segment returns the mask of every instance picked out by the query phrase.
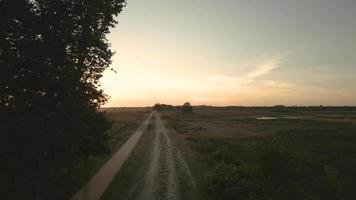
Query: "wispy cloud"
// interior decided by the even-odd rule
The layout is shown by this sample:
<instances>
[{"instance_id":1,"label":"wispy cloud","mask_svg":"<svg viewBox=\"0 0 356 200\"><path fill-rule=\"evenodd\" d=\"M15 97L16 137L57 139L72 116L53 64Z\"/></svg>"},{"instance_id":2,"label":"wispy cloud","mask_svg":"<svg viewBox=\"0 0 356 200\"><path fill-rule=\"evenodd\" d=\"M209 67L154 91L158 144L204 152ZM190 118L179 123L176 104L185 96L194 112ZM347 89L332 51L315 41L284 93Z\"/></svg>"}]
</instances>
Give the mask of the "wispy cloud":
<instances>
[{"instance_id":1,"label":"wispy cloud","mask_svg":"<svg viewBox=\"0 0 356 200\"><path fill-rule=\"evenodd\" d=\"M248 73L244 76L244 78L247 82L251 82L255 79L268 74L272 72L272 71L280 66L280 64L284 58L290 54L291 53L282 53L284 54L276 55L264 55L259 57L253 61L245 65L245 67L253 68L253 70Z\"/></svg>"},{"instance_id":2,"label":"wispy cloud","mask_svg":"<svg viewBox=\"0 0 356 200\"><path fill-rule=\"evenodd\" d=\"M246 77L248 79L253 79L264 75L270 73L273 69L277 68L280 61L276 59L272 60L268 60L264 61L264 63L256 68L256 69L249 73Z\"/></svg>"}]
</instances>

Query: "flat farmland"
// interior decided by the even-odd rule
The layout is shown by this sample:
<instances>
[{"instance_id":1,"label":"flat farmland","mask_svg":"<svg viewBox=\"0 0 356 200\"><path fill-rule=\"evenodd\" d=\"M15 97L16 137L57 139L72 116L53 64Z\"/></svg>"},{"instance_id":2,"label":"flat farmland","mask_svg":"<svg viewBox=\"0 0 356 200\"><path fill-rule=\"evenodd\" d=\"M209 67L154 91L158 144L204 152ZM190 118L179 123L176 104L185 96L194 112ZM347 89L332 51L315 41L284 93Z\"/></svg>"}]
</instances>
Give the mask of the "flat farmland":
<instances>
[{"instance_id":1,"label":"flat farmland","mask_svg":"<svg viewBox=\"0 0 356 200\"><path fill-rule=\"evenodd\" d=\"M356 180L356 109L351 107L213 107L204 106L193 108L193 114L184 114L180 111L175 109L162 111L162 117L175 132L184 154L196 179L200 191L204 199L351 199L355 199Z\"/></svg>"}]
</instances>

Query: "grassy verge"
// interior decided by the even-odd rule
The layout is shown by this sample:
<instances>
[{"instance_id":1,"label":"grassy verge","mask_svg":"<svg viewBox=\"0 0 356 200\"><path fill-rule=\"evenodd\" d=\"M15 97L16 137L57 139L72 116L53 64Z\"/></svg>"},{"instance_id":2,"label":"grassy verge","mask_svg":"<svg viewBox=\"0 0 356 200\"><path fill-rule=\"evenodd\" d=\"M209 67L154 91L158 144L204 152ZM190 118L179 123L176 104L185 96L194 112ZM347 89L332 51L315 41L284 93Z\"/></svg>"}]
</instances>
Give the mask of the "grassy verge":
<instances>
[{"instance_id":1,"label":"grassy verge","mask_svg":"<svg viewBox=\"0 0 356 200\"><path fill-rule=\"evenodd\" d=\"M138 127L147 116L149 111L146 109L124 109L114 108L105 111L107 116L113 121L112 129L108 134L108 140L107 142L108 150L104 153L100 155L91 157L87 160L81 163L75 168L73 173L76 176L70 177L63 182L62 186L58 191L62 194L53 195L62 199L68 199L85 184L90 180L90 179L105 163L127 140Z\"/></svg>"},{"instance_id":2,"label":"grassy verge","mask_svg":"<svg viewBox=\"0 0 356 200\"><path fill-rule=\"evenodd\" d=\"M145 163L148 163L149 155L149 151L151 144L153 140L154 132L154 120L151 120L149 124L148 128L142 135L132 153L128 159L124 164L118 173L115 177L110 185L101 198L103 200L112 200L110 199L120 200L129 199L130 195L134 194L130 191L141 181L145 171Z\"/></svg>"}]
</instances>

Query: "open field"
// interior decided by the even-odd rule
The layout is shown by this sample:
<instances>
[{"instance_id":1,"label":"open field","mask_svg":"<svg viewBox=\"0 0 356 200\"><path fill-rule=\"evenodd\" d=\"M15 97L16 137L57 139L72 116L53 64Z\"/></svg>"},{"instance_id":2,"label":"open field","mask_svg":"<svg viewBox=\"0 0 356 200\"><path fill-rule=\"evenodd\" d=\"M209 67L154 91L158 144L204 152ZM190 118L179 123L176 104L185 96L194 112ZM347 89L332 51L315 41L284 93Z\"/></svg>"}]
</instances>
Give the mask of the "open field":
<instances>
[{"instance_id":1,"label":"open field","mask_svg":"<svg viewBox=\"0 0 356 200\"><path fill-rule=\"evenodd\" d=\"M200 190L205 199L266 199L270 198L277 199L356 199L355 191L356 185L356 108L331 108L325 107L303 108L255 108L233 107L218 108L214 107L194 107L194 114L183 114L176 110L163 111L162 116L175 131L178 138L182 145L183 152L192 170Z\"/></svg>"},{"instance_id":2,"label":"open field","mask_svg":"<svg viewBox=\"0 0 356 200\"><path fill-rule=\"evenodd\" d=\"M347 108L292 108L254 108L232 107L221 108L211 107L194 107L192 114L184 114L179 110L172 107L166 111L153 111L153 116L148 123L148 127L139 140L134 150L118 172L100 199L104 200L119 199L125 200L148 199L178 199L206 200L221 199L225 200L246 199L355 199L354 193L356 182L356 131L355 110ZM132 134L139 124L151 111L138 109L123 109L106 109L107 114L114 122L113 131L109 142L110 152L115 152ZM78 167L78 177L86 177L86 181L82 179L82 185L96 172L113 153L106 153Z\"/></svg>"}]
</instances>

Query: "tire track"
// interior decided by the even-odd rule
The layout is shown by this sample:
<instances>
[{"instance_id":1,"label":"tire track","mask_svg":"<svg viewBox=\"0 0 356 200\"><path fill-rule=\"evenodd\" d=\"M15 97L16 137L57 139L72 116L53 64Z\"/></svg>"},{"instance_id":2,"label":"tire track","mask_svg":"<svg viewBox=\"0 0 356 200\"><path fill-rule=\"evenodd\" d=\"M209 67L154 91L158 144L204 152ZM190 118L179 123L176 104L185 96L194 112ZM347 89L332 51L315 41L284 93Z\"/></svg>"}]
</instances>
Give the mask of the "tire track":
<instances>
[{"instance_id":1,"label":"tire track","mask_svg":"<svg viewBox=\"0 0 356 200\"><path fill-rule=\"evenodd\" d=\"M130 193L132 193L131 198L137 200L176 200L184 199L195 199L192 194L196 193L196 185L194 179L188 166L178 148L174 144L168 134L168 131L162 121L159 113L155 111L154 113L155 121L154 141L153 141L151 150L150 158L146 168L147 170L142 180ZM189 188L188 191L182 191L181 184L188 186L183 189ZM186 197L187 195L192 198ZM184 192L186 195L182 195Z\"/></svg>"}]
</instances>

